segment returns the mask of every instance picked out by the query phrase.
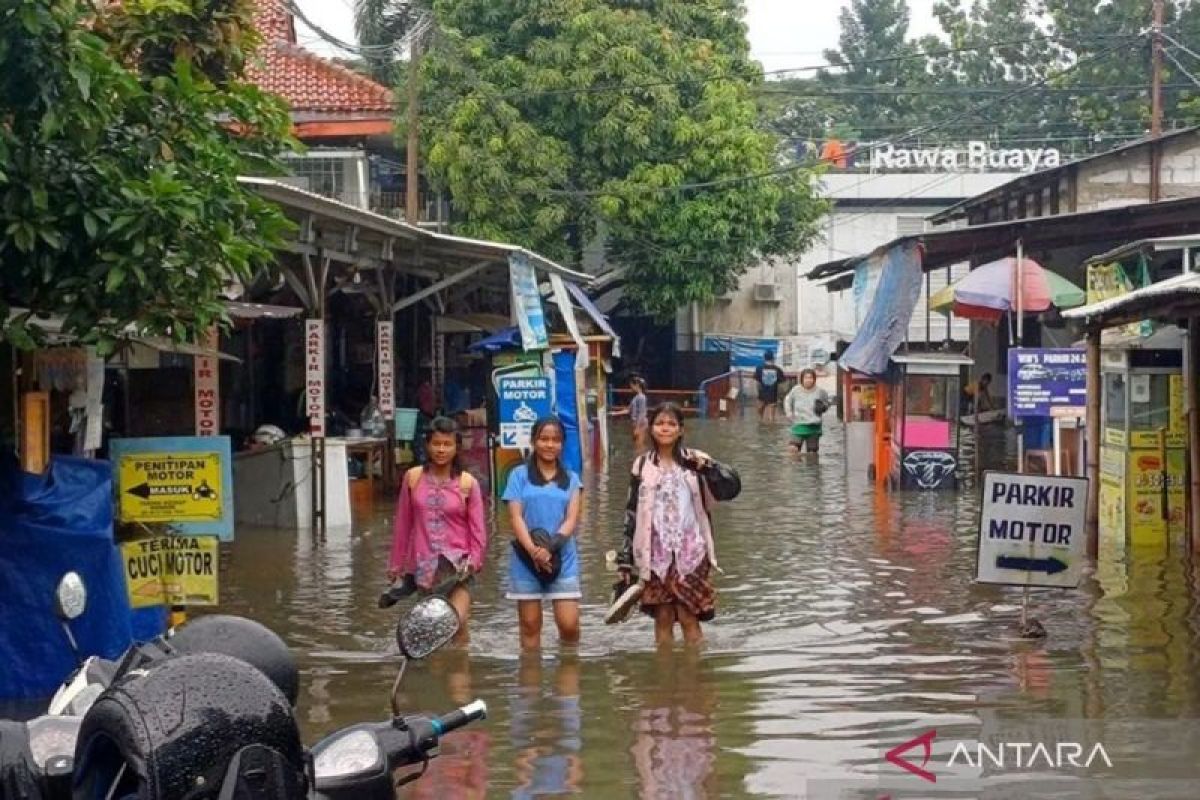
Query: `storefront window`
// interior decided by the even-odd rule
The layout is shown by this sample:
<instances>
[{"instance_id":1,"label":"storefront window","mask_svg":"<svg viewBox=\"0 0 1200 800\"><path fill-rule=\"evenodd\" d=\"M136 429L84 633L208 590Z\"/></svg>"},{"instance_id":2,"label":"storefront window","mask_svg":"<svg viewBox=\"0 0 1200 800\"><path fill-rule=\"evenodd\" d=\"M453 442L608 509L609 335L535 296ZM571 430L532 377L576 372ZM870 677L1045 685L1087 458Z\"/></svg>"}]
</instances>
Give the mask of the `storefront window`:
<instances>
[{"instance_id":1,"label":"storefront window","mask_svg":"<svg viewBox=\"0 0 1200 800\"><path fill-rule=\"evenodd\" d=\"M1132 430L1155 431L1170 427L1170 376L1166 374L1134 375L1130 376L1130 426Z\"/></svg>"},{"instance_id":2,"label":"storefront window","mask_svg":"<svg viewBox=\"0 0 1200 800\"><path fill-rule=\"evenodd\" d=\"M907 381L906 414L913 416L925 416L940 419L949 418L950 378L943 376L918 376L909 374Z\"/></svg>"},{"instance_id":3,"label":"storefront window","mask_svg":"<svg viewBox=\"0 0 1200 800\"><path fill-rule=\"evenodd\" d=\"M1124 430L1126 425L1126 375L1110 373L1105 375L1104 382L1104 402L1105 428Z\"/></svg>"}]
</instances>

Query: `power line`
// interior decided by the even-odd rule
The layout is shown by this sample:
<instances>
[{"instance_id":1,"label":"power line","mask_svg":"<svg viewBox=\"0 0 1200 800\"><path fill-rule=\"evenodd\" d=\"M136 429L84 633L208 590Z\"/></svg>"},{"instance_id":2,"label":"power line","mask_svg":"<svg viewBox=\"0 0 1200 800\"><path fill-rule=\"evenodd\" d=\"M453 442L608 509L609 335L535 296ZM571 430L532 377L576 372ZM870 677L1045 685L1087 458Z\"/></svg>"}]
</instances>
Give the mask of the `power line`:
<instances>
[{"instance_id":1,"label":"power line","mask_svg":"<svg viewBox=\"0 0 1200 800\"><path fill-rule=\"evenodd\" d=\"M1034 84L1028 85L973 107L940 122L912 128L906 133L888 140L857 147L845 152L846 156L857 155L924 135L973 116L1004 101L1012 99L1037 89L1047 83L1102 57L1111 55L1127 47L1132 41L1125 42L1083 58ZM646 186L641 188L650 193L682 191L709 188L783 176L810 167L813 163L799 163L759 173L663 187ZM620 194L612 190L575 190L556 188L543 191L552 195L597 196Z\"/></svg>"}]
</instances>

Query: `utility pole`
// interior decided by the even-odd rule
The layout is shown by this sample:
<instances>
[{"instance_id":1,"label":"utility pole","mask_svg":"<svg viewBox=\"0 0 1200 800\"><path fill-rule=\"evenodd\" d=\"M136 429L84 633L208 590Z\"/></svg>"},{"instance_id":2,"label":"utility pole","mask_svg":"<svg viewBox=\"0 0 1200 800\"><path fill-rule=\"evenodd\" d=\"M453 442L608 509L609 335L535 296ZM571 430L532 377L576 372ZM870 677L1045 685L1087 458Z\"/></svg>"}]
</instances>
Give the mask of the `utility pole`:
<instances>
[{"instance_id":1,"label":"utility pole","mask_svg":"<svg viewBox=\"0 0 1200 800\"><path fill-rule=\"evenodd\" d=\"M416 226L420 221L419 189L420 185L419 168L419 81L422 34L418 33L411 37L409 47L407 133L406 160L406 222Z\"/></svg>"},{"instance_id":2,"label":"utility pole","mask_svg":"<svg viewBox=\"0 0 1200 800\"><path fill-rule=\"evenodd\" d=\"M1165 9L1165 0L1153 0L1152 39L1151 49L1152 55L1151 118L1151 138L1156 140L1162 135L1163 115L1162 87L1163 49L1163 29ZM1161 145L1153 141L1150 145L1151 158L1150 193L1150 202L1158 202L1161 198L1161 164L1162 158Z\"/></svg>"}]
</instances>

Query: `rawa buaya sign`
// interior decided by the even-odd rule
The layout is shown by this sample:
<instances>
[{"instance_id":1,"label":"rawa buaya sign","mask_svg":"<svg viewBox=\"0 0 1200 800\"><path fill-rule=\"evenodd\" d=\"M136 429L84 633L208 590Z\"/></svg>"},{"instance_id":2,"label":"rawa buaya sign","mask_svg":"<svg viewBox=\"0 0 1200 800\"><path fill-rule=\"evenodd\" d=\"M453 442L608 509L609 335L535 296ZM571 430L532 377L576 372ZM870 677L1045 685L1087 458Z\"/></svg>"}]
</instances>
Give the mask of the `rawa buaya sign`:
<instances>
[{"instance_id":1,"label":"rawa buaya sign","mask_svg":"<svg viewBox=\"0 0 1200 800\"><path fill-rule=\"evenodd\" d=\"M903 169L923 169L931 171L998 171L1031 172L1061 166L1062 154L1057 148L996 148L983 141L970 141L964 146L935 146L920 148L897 147L893 145L886 145L872 150L870 167L874 170Z\"/></svg>"}]
</instances>

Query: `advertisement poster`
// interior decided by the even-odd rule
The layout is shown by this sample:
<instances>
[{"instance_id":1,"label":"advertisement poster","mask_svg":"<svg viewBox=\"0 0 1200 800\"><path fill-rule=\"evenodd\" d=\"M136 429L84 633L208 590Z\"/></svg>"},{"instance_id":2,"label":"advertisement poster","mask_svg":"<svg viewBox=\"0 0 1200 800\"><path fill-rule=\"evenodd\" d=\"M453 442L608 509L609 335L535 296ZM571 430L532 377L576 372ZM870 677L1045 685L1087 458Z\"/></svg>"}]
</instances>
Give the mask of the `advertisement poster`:
<instances>
[{"instance_id":1,"label":"advertisement poster","mask_svg":"<svg viewBox=\"0 0 1200 800\"><path fill-rule=\"evenodd\" d=\"M1009 414L1013 417L1083 417L1086 412L1086 350L1073 348L1051 349L1035 349L1016 348L1008 350L1008 382Z\"/></svg>"},{"instance_id":2,"label":"advertisement poster","mask_svg":"<svg viewBox=\"0 0 1200 800\"><path fill-rule=\"evenodd\" d=\"M509 258L510 276L513 298L513 311L521 333L523 349L527 351L546 349L549 343L545 317L535 271L526 254L514 253Z\"/></svg>"},{"instance_id":3,"label":"advertisement poster","mask_svg":"<svg viewBox=\"0 0 1200 800\"><path fill-rule=\"evenodd\" d=\"M1167 450L1165 470L1161 450L1131 450L1129 454L1128 494L1129 540L1132 545L1159 545L1164 543L1167 532L1182 532L1186 517L1184 481L1185 469L1185 452L1181 450ZM1164 499L1168 507L1164 511ZM1167 492L1163 491L1165 481Z\"/></svg>"}]
</instances>

